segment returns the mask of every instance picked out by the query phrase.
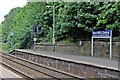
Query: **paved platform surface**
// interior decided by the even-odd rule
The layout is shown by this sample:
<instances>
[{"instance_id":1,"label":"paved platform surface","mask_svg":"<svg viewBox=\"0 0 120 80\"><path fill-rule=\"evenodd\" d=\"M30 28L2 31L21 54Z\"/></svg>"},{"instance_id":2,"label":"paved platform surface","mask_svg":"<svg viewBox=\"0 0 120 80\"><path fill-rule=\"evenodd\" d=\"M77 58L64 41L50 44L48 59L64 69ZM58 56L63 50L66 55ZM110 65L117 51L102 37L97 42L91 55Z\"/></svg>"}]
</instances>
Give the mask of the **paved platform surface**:
<instances>
[{"instance_id":1,"label":"paved platform surface","mask_svg":"<svg viewBox=\"0 0 120 80\"><path fill-rule=\"evenodd\" d=\"M120 71L119 67L118 66L118 62L120 61L109 59L104 59L92 57L79 56L75 55L71 55L60 53L53 52L41 51L32 50L26 49L16 49L16 50L30 53L34 54L47 56L56 58L66 60L75 62L80 63L87 64L95 66L104 67L102 68L107 68L111 69L118 70Z\"/></svg>"},{"instance_id":2,"label":"paved platform surface","mask_svg":"<svg viewBox=\"0 0 120 80\"><path fill-rule=\"evenodd\" d=\"M0 78L21 78L23 78L13 72L5 68L0 64ZM1 80L2 79L0 79L0 80Z\"/></svg>"}]
</instances>

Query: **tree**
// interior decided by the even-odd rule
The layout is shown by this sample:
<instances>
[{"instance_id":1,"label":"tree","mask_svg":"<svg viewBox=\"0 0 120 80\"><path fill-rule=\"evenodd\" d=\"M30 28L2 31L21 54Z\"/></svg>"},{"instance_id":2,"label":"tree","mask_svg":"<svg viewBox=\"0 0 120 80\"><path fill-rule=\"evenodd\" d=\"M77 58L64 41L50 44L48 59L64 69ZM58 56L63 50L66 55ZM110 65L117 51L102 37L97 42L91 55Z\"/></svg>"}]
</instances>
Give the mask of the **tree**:
<instances>
[{"instance_id":1,"label":"tree","mask_svg":"<svg viewBox=\"0 0 120 80\"><path fill-rule=\"evenodd\" d=\"M70 41L75 42L79 41L80 40L85 40L85 39L89 40L91 37L91 32L94 30L112 30L113 32L113 37L119 37L120 35L120 1L116 2L92 2L94 3L86 2L78 2L80 3L72 2L71 3L65 2L60 2L62 3L56 2L47 2L49 3L41 2L30 2L26 5L23 7L18 7L11 10L10 13L5 16L5 20L2 23L2 34L3 34L2 38L3 40L6 39L7 41L3 47L3 48L7 50L11 50L10 47L10 42L11 38L9 33L12 31L14 34L13 38L12 39L14 44L13 49L16 48L26 48L26 47L31 45L33 39L31 37L30 27L33 26L41 26L42 36L41 35L37 35L42 37L42 42L51 42L52 40L53 19L53 16L52 7L47 8L46 6L48 5L55 6L55 37L57 42L62 41L60 40L70 39Z\"/></svg>"}]
</instances>

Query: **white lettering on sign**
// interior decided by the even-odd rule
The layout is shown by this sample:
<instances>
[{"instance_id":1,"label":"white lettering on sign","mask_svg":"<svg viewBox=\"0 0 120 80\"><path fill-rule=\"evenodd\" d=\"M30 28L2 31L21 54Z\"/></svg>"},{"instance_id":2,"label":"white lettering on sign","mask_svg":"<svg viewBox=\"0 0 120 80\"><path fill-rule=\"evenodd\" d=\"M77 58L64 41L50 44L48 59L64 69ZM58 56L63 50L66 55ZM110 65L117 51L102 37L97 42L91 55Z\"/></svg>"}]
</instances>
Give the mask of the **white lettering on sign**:
<instances>
[{"instance_id":1,"label":"white lettering on sign","mask_svg":"<svg viewBox=\"0 0 120 80\"><path fill-rule=\"evenodd\" d=\"M110 37L111 35L111 31L109 30L106 30L102 31L93 31L92 34L93 37Z\"/></svg>"}]
</instances>

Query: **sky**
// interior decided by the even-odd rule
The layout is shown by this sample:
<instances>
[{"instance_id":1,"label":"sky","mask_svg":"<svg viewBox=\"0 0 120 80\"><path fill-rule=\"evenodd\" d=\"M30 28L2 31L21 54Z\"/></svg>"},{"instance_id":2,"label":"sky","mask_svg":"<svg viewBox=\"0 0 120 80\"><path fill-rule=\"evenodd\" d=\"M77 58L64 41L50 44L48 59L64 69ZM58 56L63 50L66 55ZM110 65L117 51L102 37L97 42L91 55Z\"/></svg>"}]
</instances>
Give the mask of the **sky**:
<instances>
[{"instance_id":1,"label":"sky","mask_svg":"<svg viewBox=\"0 0 120 80\"><path fill-rule=\"evenodd\" d=\"M0 23L4 20L4 16L10 12L10 10L16 7L23 7L25 4L26 6L27 0L1 0L0 3Z\"/></svg>"}]
</instances>

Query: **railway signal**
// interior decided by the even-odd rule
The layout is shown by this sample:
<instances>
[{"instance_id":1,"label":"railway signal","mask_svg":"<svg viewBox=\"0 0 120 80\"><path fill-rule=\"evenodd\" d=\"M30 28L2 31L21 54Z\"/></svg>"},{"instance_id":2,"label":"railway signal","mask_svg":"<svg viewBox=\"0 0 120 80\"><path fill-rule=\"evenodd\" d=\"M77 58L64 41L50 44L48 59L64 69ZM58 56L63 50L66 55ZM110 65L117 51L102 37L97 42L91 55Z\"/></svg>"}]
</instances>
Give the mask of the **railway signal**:
<instances>
[{"instance_id":1,"label":"railway signal","mask_svg":"<svg viewBox=\"0 0 120 80\"><path fill-rule=\"evenodd\" d=\"M31 25L31 32L33 35L33 39L34 51L36 48L37 36L37 34L41 34L42 32L41 31L41 27L37 25L33 25L32 27Z\"/></svg>"}]
</instances>

